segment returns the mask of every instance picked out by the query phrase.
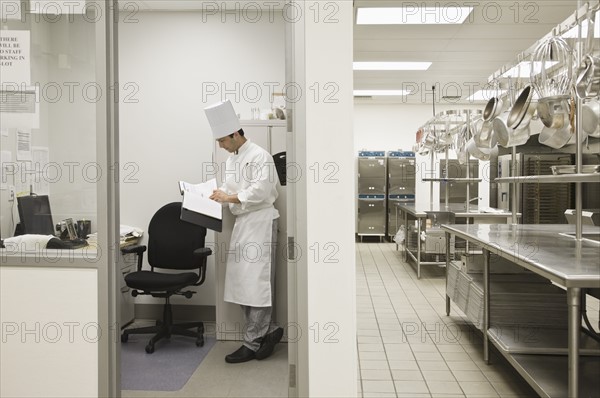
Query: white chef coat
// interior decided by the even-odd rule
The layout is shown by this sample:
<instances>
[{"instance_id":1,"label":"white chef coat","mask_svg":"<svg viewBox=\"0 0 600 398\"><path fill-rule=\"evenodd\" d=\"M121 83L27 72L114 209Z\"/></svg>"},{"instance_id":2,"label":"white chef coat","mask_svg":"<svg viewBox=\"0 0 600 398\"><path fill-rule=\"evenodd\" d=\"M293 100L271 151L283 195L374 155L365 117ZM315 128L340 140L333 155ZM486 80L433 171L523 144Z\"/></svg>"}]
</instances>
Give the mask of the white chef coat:
<instances>
[{"instance_id":1,"label":"white chef coat","mask_svg":"<svg viewBox=\"0 0 600 398\"><path fill-rule=\"evenodd\" d=\"M280 215L273 205L278 196L277 189L278 178L272 156L261 147L248 140L239 149L237 154L230 155L226 162L225 180L220 189L228 194L237 194L240 204L230 203L229 208L236 218L231 238L227 262L224 297L225 301L253 307L267 307L272 305L271 288L271 278L272 222Z\"/></svg>"}]
</instances>

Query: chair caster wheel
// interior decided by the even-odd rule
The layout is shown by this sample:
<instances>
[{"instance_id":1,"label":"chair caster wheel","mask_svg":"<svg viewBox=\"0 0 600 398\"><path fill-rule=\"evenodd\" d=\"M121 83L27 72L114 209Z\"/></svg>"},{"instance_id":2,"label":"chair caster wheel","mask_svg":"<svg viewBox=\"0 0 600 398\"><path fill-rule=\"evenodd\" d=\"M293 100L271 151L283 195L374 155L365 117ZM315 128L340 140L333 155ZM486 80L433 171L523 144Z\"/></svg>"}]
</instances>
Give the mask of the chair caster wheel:
<instances>
[{"instance_id":1,"label":"chair caster wheel","mask_svg":"<svg viewBox=\"0 0 600 398\"><path fill-rule=\"evenodd\" d=\"M196 346L199 347L203 347L204 345L204 339L202 338L200 338L196 340Z\"/></svg>"},{"instance_id":2,"label":"chair caster wheel","mask_svg":"<svg viewBox=\"0 0 600 398\"><path fill-rule=\"evenodd\" d=\"M128 340L128 334L123 333L121 336L121 341L122 343L126 343Z\"/></svg>"},{"instance_id":3,"label":"chair caster wheel","mask_svg":"<svg viewBox=\"0 0 600 398\"><path fill-rule=\"evenodd\" d=\"M145 347L145 349L146 353L151 354L154 352L154 344L150 343Z\"/></svg>"}]
</instances>

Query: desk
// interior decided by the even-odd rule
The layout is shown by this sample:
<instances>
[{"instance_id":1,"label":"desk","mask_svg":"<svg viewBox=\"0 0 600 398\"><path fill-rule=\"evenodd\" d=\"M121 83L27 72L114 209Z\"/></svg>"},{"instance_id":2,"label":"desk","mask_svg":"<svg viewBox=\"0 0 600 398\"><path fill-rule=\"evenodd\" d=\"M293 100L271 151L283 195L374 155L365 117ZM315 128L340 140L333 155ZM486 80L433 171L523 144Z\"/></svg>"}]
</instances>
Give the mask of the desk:
<instances>
[{"instance_id":1,"label":"desk","mask_svg":"<svg viewBox=\"0 0 600 398\"><path fill-rule=\"evenodd\" d=\"M489 361L489 340L493 343L508 361L541 396L550 397L561 397L596 396L600 388L600 356L580 356L581 344L581 302L582 288L600 288L600 243L585 239L578 241L568 234L575 234L575 225L528 225L476 224L474 225L443 225L442 229L446 231L447 237L454 235L478 244L483 248L484 260L484 274L483 278L484 302L483 330L484 336L484 360ZM524 268L565 288L568 308L567 356L553 355L540 355L539 351L512 353L506 350L503 338L490 329L490 253L506 259ZM584 226L583 233L589 236L600 236L600 228ZM446 294L446 309L448 314L450 298ZM600 349L600 343L594 340L595 350ZM543 332L541 338L545 337Z\"/></svg>"},{"instance_id":2,"label":"desk","mask_svg":"<svg viewBox=\"0 0 600 398\"><path fill-rule=\"evenodd\" d=\"M480 210L478 206L472 205L466 210L464 204L452 203L447 205L438 203L432 204L401 203L396 206L396 221L403 225L405 229L404 260L407 261L409 256L416 263L418 279L420 279L422 265L436 265L441 266L445 265L445 261L423 261L423 255L424 253L420 237L422 231L425 231L423 221L427 216L427 211L446 211L454 213L455 218L465 219L467 223L480 222L494 222L503 223L511 221L512 213L495 209L495 212L485 212ZM412 249L409 244L409 221L416 221L416 245ZM444 252L439 254L445 254L445 249Z\"/></svg>"}]
</instances>

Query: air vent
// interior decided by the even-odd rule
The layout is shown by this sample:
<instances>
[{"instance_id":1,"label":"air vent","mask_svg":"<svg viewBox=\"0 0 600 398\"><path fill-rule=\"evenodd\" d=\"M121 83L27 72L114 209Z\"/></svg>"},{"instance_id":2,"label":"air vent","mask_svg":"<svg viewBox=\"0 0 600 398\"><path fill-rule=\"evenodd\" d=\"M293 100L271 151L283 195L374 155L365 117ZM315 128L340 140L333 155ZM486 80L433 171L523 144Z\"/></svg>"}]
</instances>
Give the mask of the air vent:
<instances>
[{"instance_id":1,"label":"air vent","mask_svg":"<svg viewBox=\"0 0 600 398\"><path fill-rule=\"evenodd\" d=\"M21 114L28 113L35 113L36 92L33 90L29 91L0 91L0 112L5 113Z\"/></svg>"}]
</instances>

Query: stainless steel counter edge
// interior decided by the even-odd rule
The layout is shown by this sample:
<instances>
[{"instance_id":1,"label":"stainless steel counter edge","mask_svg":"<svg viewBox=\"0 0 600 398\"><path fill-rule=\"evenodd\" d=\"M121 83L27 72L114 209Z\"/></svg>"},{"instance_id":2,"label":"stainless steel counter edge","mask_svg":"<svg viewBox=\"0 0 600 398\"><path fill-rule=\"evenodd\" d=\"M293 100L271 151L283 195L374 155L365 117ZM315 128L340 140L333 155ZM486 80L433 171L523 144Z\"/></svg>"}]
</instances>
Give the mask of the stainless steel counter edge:
<instances>
[{"instance_id":1,"label":"stainless steel counter edge","mask_svg":"<svg viewBox=\"0 0 600 398\"><path fill-rule=\"evenodd\" d=\"M416 217L426 217L428 211L446 211L454 213L456 217L466 218L467 217L476 217L507 218L512 217L512 212L483 212L479 211L477 206L471 205L468 212L464 209L464 205L460 204L451 204L447 207L442 204L435 206L426 206L430 209L417 208L414 204L398 204L397 208L410 214Z\"/></svg>"},{"instance_id":2,"label":"stainless steel counter edge","mask_svg":"<svg viewBox=\"0 0 600 398\"><path fill-rule=\"evenodd\" d=\"M594 288L600 288L600 246L593 244L587 244L586 249L596 255L595 258L598 259L598 272L587 274L570 274L556 270L547 264L534 261L529 257L521 255L516 255L514 251L508 251L499 244L489 240L485 240L464 231L460 229L467 227L473 228L476 227L493 226L497 227L499 225L491 224L453 225L447 225L445 224L440 227L446 231L459 237L466 240L479 243L482 247L494 254L511 261L533 272L565 287ZM573 264L576 252L567 252L562 251L562 260L558 259L566 264ZM539 237L547 238L549 225L539 225ZM535 229L533 225L526 225L530 229ZM556 232L557 240L560 233ZM595 228L595 231L600 231L600 228ZM526 235L530 237L533 235Z\"/></svg>"}]
</instances>

